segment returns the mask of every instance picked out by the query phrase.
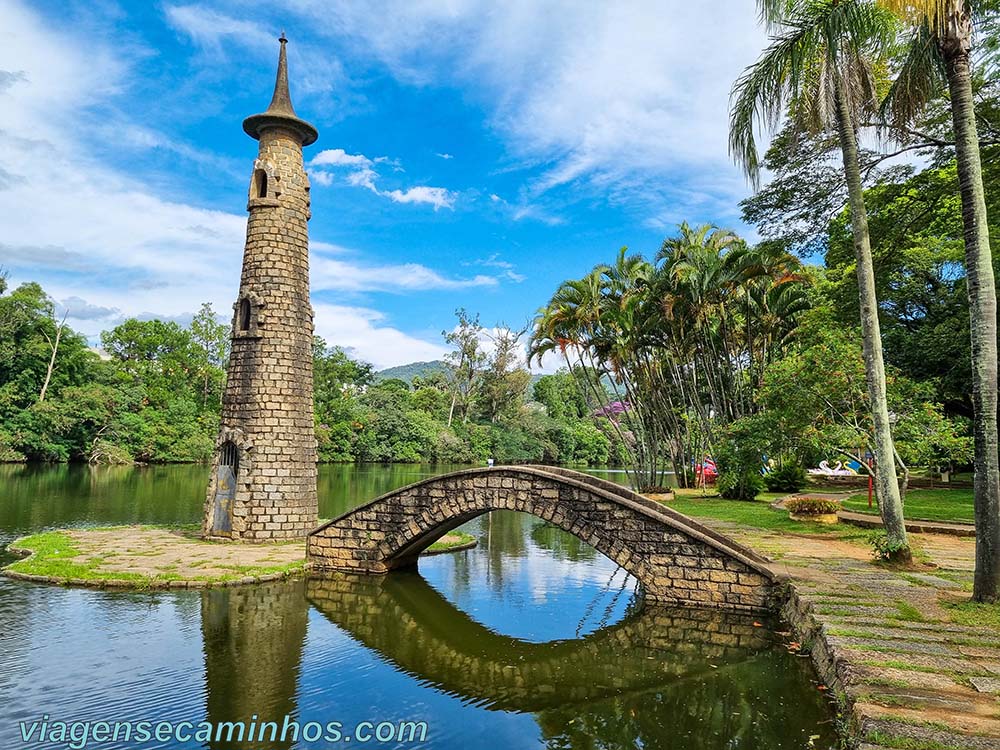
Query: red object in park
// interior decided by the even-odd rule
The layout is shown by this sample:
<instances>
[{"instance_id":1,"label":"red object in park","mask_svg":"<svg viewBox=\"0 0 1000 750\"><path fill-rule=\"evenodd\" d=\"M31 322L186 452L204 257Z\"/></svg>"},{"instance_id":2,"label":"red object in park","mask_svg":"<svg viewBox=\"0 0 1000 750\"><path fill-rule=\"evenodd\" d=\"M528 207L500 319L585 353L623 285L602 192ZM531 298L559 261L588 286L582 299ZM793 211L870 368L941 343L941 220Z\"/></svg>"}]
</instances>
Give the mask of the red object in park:
<instances>
[{"instance_id":1,"label":"red object in park","mask_svg":"<svg viewBox=\"0 0 1000 750\"><path fill-rule=\"evenodd\" d=\"M697 483L704 486L714 481L718 475L717 467L713 459L706 457L703 463L695 464L694 469Z\"/></svg>"}]
</instances>

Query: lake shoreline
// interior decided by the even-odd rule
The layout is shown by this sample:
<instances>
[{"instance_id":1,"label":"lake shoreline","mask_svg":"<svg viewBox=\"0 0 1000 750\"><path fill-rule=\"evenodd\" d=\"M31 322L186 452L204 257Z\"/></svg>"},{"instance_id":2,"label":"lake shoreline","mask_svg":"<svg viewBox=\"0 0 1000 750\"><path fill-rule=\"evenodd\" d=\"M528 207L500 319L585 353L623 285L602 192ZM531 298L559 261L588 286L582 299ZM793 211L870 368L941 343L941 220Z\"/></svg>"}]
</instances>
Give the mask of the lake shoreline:
<instances>
[{"instance_id":1,"label":"lake shoreline","mask_svg":"<svg viewBox=\"0 0 1000 750\"><path fill-rule=\"evenodd\" d=\"M6 549L22 558L0 569L0 574L11 579L82 588L131 590L209 588L256 584L281 580L309 573L304 540L242 544L213 539L203 539L196 528L147 525L120 526L53 530L15 539ZM424 555L448 554L475 548L479 541L470 533L452 531L426 549Z\"/></svg>"}]
</instances>

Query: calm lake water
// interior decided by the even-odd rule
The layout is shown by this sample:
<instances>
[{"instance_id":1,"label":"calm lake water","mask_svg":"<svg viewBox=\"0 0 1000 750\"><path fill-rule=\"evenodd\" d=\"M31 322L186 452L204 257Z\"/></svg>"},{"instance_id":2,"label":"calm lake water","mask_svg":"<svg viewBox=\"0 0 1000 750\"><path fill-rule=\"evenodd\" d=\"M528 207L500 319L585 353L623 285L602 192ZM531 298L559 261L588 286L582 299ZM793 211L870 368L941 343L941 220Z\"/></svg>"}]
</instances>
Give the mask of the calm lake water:
<instances>
[{"instance_id":1,"label":"calm lake water","mask_svg":"<svg viewBox=\"0 0 1000 750\"><path fill-rule=\"evenodd\" d=\"M282 721L286 715L303 722L339 722L349 730L361 721L426 721L424 744L359 742L90 743L89 748L336 748L363 747L494 748L660 748L692 750L835 747L834 725L807 659L789 655L774 623L693 610L643 607L633 580L606 558L572 536L524 514L495 511L462 527L480 539L474 550L422 559L418 570L378 578L336 577L207 591L113 593L28 584L0 578L0 748L66 748L68 743L22 743L18 722L49 721ZM53 527L142 523L198 523L208 469L195 466L119 468L0 466L0 565L13 560L5 545L18 536ZM325 466L320 469L320 515L329 518L391 489L457 466Z\"/></svg>"}]
</instances>

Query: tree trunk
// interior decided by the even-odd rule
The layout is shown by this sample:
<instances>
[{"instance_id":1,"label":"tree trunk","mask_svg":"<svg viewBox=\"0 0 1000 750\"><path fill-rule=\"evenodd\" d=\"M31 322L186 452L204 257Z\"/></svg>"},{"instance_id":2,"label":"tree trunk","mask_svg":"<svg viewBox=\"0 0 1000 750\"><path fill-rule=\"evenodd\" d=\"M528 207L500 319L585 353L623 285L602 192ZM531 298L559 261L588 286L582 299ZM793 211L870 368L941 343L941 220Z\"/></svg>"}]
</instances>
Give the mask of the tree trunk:
<instances>
[{"instance_id":1,"label":"tree trunk","mask_svg":"<svg viewBox=\"0 0 1000 750\"><path fill-rule=\"evenodd\" d=\"M845 175L848 191L858 281L860 310L866 378L874 426L874 453L878 468L875 479L880 511L890 545L897 550L892 556L896 561L907 562L911 559L905 528L901 498L895 470L894 449L886 393L886 385L871 246L858 159L857 144L852 117L838 80L836 87L836 108L837 126L843 157Z\"/></svg>"},{"instance_id":2,"label":"tree trunk","mask_svg":"<svg viewBox=\"0 0 1000 750\"><path fill-rule=\"evenodd\" d=\"M38 401L40 403L44 401L50 382L56 360L58 348L66 319L64 315L63 321L56 326L55 340L49 342L52 351L45 378L40 393Z\"/></svg>"},{"instance_id":3,"label":"tree trunk","mask_svg":"<svg viewBox=\"0 0 1000 750\"><path fill-rule=\"evenodd\" d=\"M949 10L947 23L940 41L947 72L956 145L957 166L962 204L968 293L970 305L975 457L974 462L974 494L976 537L976 561L973 595L975 601L995 601L1000 599L1000 467L998 463L998 444L997 301L990 246L978 135L974 111L969 58L971 24L962 2L954 2Z\"/></svg>"}]
</instances>

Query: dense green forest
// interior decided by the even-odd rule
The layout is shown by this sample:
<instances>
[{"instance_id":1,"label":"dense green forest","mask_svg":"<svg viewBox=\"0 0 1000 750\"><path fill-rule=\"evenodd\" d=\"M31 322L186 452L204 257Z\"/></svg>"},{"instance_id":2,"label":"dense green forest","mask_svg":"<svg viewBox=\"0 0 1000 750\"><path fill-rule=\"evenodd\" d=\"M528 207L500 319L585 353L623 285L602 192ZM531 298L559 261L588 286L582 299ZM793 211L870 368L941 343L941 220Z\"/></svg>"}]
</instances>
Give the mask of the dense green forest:
<instances>
[{"instance_id":1,"label":"dense green forest","mask_svg":"<svg viewBox=\"0 0 1000 750\"><path fill-rule=\"evenodd\" d=\"M230 331L205 304L186 328L174 322L129 319L102 335L99 351L57 319L54 305L39 285L30 282L9 290L0 278L0 459L8 461L85 461L100 463L204 461L210 459L218 429ZM456 350L450 360L408 380L377 374L372 367L317 338L314 345L315 409L319 454L322 461L433 462L532 461L602 464L623 458L624 452L604 420L590 416L595 407L580 392L574 379L564 372L532 379L523 365L517 333L508 329L485 329L462 311L457 328L447 337Z\"/></svg>"}]
</instances>

